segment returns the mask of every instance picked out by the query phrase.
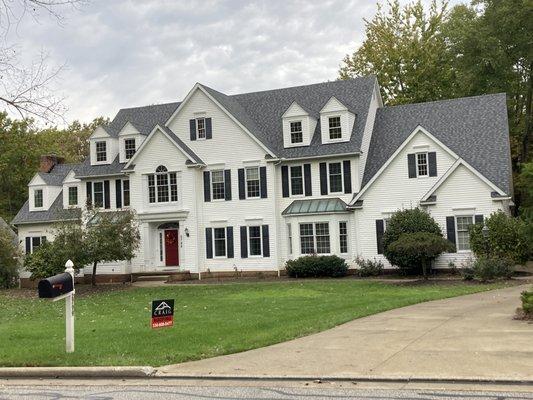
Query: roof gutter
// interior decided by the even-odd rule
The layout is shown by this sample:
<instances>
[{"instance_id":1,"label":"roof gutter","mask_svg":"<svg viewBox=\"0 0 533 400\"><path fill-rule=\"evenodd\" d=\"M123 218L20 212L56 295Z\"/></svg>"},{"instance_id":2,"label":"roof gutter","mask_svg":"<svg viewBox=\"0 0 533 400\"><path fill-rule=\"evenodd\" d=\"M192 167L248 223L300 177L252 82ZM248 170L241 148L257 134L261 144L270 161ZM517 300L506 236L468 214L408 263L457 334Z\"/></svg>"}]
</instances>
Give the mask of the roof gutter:
<instances>
[{"instance_id":1,"label":"roof gutter","mask_svg":"<svg viewBox=\"0 0 533 400\"><path fill-rule=\"evenodd\" d=\"M292 158L281 157L275 158L270 158L266 159L266 162L277 162L292 161L296 161L314 159L333 158L337 157L358 156L363 153L360 151L357 152L347 153L332 154L312 156L307 156Z\"/></svg>"}]
</instances>

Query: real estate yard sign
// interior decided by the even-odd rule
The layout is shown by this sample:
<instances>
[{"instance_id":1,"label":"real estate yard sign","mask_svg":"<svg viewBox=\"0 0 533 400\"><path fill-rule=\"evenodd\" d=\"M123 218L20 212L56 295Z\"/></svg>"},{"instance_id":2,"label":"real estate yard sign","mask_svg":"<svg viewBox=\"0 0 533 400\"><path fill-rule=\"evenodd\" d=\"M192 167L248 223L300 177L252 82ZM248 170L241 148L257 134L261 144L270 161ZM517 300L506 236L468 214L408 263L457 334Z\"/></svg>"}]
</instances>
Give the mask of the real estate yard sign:
<instances>
[{"instance_id":1,"label":"real estate yard sign","mask_svg":"<svg viewBox=\"0 0 533 400\"><path fill-rule=\"evenodd\" d=\"M151 308L152 312L151 323L151 327L155 329L156 328L169 327L173 326L174 299L168 300L156 300L152 301L152 306Z\"/></svg>"}]
</instances>

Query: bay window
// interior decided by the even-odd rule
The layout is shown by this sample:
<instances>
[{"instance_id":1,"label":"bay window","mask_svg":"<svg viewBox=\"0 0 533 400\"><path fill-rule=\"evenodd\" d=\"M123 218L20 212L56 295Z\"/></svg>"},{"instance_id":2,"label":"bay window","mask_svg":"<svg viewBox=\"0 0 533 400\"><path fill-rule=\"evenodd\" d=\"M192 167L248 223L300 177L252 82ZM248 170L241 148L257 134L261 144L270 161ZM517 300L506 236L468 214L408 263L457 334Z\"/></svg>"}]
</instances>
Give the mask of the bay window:
<instances>
[{"instance_id":1,"label":"bay window","mask_svg":"<svg viewBox=\"0 0 533 400\"><path fill-rule=\"evenodd\" d=\"M300 223L300 236L301 254L329 254L331 251L330 246L329 223L325 222L318 222L314 223Z\"/></svg>"}]
</instances>

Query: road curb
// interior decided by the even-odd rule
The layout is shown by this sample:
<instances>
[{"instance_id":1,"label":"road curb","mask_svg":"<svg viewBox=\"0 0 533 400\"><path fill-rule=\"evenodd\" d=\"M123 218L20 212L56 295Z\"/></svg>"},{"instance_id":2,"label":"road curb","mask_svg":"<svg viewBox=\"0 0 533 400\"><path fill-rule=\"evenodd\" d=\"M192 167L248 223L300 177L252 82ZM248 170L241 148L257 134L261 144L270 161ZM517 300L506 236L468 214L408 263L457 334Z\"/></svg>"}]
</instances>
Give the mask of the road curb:
<instances>
[{"instance_id":1,"label":"road curb","mask_svg":"<svg viewBox=\"0 0 533 400\"><path fill-rule=\"evenodd\" d=\"M0 379L5 378L15 378L19 379L30 378L110 378L148 378L154 375L156 371L153 367L147 366L137 366L133 367L18 367L0 368Z\"/></svg>"}]
</instances>

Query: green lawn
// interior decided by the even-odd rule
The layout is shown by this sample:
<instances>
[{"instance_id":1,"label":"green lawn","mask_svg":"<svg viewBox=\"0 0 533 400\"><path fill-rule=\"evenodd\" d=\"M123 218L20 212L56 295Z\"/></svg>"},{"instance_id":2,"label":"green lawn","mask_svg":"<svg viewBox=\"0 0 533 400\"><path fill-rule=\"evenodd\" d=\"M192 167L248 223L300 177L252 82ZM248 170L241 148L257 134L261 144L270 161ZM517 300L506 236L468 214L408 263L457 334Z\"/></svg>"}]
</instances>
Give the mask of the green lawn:
<instances>
[{"instance_id":1,"label":"green lawn","mask_svg":"<svg viewBox=\"0 0 533 400\"><path fill-rule=\"evenodd\" d=\"M243 351L272 344L326 329L353 319L395 308L425 301L467 294L494 288L498 285L435 284L413 285L398 285L346 279L297 282L251 283L216 285L181 285L156 288L134 288L127 290L108 291L77 297L75 301L76 325L76 352L68 355L64 352L64 300L56 302L14 296L12 292L0 292L0 366L112 365L161 365ZM153 330L149 328L150 300L175 298L175 327Z\"/></svg>"}]
</instances>

